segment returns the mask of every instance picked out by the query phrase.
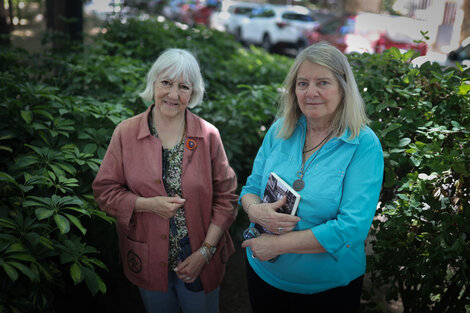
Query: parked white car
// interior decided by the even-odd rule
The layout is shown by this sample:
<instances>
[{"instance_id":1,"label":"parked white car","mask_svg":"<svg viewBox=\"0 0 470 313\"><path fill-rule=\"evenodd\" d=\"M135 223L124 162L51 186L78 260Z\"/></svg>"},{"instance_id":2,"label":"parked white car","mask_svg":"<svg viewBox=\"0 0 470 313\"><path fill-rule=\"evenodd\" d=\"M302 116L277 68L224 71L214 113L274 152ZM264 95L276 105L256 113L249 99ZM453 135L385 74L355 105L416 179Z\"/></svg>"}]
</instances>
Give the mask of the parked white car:
<instances>
[{"instance_id":1,"label":"parked white car","mask_svg":"<svg viewBox=\"0 0 470 313\"><path fill-rule=\"evenodd\" d=\"M227 32L233 34L239 41L240 39L241 25L248 22L248 18L255 8L261 7L259 3L243 2L238 2L240 3L235 3L231 5L228 9L228 17L225 23L225 28Z\"/></svg>"},{"instance_id":2,"label":"parked white car","mask_svg":"<svg viewBox=\"0 0 470 313\"><path fill-rule=\"evenodd\" d=\"M305 30L310 30L319 25L319 22L314 20L309 9L299 6L271 5L267 4L253 10L248 19L244 20L240 27L239 37L242 42L251 43L261 46L270 52L274 47L293 48L299 51L304 48L308 44L307 40L303 34Z\"/></svg>"}]
</instances>

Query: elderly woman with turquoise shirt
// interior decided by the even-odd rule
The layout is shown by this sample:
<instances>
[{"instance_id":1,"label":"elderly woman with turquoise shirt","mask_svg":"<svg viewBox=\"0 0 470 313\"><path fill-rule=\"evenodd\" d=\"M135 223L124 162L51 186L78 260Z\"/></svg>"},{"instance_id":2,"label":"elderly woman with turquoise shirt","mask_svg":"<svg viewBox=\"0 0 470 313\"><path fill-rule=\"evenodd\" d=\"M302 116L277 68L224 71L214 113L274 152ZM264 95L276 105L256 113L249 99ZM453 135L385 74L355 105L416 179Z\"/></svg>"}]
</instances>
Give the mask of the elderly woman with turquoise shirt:
<instances>
[{"instance_id":1,"label":"elderly woman with turquoise shirt","mask_svg":"<svg viewBox=\"0 0 470 313\"><path fill-rule=\"evenodd\" d=\"M263 312L358 312L360 303L363 277L366 268L365 241L377 207L383 176L383 154L380 142L372 130L367 126L368 120L361 97L347 58L337 49L325 43L309 46L297 56L286 78L277 121L270 127L256 156L251 174L241 192L240 201L251 222L260 224L273 233L246 240L241 245L247 248L247 278L250 301L254 313ZM302 196L295 216L276 212L284 204L285 198L270 204L261 202L270 172L275 172Z\"/></svg>"}]
</instances>

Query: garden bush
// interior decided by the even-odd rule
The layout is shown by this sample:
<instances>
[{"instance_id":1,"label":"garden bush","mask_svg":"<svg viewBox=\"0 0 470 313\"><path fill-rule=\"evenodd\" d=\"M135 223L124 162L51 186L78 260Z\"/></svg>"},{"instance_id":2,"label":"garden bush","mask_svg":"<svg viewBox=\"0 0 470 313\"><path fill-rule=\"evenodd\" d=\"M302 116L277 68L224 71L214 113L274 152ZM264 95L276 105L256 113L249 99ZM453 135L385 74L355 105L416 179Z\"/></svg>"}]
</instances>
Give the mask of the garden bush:
<instances>
[{"instance_id":1,"label":"garden bush","mask_svg":"<svg viewBox=\"0 0 470 313\"><path fill-rule=\"evenodd\" d=\"M120 121L144 110L147 105L137 96L144 86L145 74L160 52L169 47L186 48L194 52L200 62L207 89L204 104L192 110L219 128L230 161L242 186L250 172L252 162L266 130L275 117L280 85L293 61L289 58L267 53L255 47L243 48L231 36L202 27L187 29L180 25L157 19L115 19L107 23L107 31L93 39L94 44L58 53L46 50L40 56L10 47L0 47L0 116L3 122L0 126L0 312L52 312L60 295L69 296L85 284L91 296L105 293L110 282L109 271L119 271L113 220L98 209L92 198L91 185L114 128ZM469 287L469 188L469 71L461 68L447 69L428 63L416 69L409 64L414 52L402 54L395 48L380 55L354 54L349 56L374 129L383 144L385 160L385 177L376 219L373 225L373 254L369 256L369 270L376 287L388 285L388 300L401 297L406 312L465 312L470 304Z\"/></svg>"},{"instance_id":2,"label":"garden bush","mask_svg":"<svg viewBox=\"0 0 470 313\"><path fill-rule=\"evenodd\" d=\"M470 224L469 195L470 179L469 158L470 94L469 69L458 68L443 68L436 64L427 63L415 69L408 63L414 55L412 51L402 55L397 49L391 49L383 54L364 57L357 55L350 57L359 85L367 104L367 111L373 122L372 126L382 142L385 158L385 175L378 217L374 222L372 232L376 239L372 241L373 253L368 258L374 286L388 285L387 298L396 300L400 294L405 312L470 312L469 266L470 254L469 244Z\"/></svg>"}]
</instances>

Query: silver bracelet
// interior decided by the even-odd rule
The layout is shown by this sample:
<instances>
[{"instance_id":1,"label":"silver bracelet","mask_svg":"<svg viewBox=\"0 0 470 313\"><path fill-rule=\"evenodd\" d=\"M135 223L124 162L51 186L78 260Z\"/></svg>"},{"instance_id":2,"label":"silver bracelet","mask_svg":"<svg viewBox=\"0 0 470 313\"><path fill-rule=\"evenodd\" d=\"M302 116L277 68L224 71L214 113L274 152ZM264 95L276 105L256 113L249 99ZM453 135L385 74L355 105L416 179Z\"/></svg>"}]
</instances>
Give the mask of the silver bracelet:
<instances>
[{"instance_id":1,"label":"silver bracelet","mask_svg":"<svg viewBox=\"0 0 470 313\"><path fill-rule=\"evenodd\" d=\"M202 254L205 260L206 264L209 263L210 259L210 255L207 247L201 246L203 247L200 247L198 251Z\"/></svg>"}]
</instances>

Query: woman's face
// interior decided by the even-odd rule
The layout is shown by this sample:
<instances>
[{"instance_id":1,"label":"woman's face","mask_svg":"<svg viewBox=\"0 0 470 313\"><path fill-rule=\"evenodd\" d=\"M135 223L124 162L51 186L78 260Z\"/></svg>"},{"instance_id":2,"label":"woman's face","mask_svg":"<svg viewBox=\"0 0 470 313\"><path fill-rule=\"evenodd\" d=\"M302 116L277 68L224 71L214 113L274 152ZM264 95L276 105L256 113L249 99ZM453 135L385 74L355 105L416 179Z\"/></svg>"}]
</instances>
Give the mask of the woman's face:
<instances>
[{"instance_id":1,"label":"woman's face","mask_svg":"<svg viewBox=\"0 0 470 313\"><path fill-rule=\"evenodd\" d=\"M181 77L174 80L165 75L160 75L154 83L154 93L155 107L164 117L171 118L184 114L184 112L187 107L192 95L192 84Z\"/></svg>"},{"instance_id":2,"label":"woman's face","mask_svg":"<svg viewBox=\"0 0 470 313\"><path fill-rule=\"evenodd\" d=\"M295 86L295 92L300 109L306 117L308 121L316 124L327 125L331 122L342 99L342 92L338 82L330 69L315 63L306 60L301 65L298 71Z\"/></svg>"}]
</instances>

